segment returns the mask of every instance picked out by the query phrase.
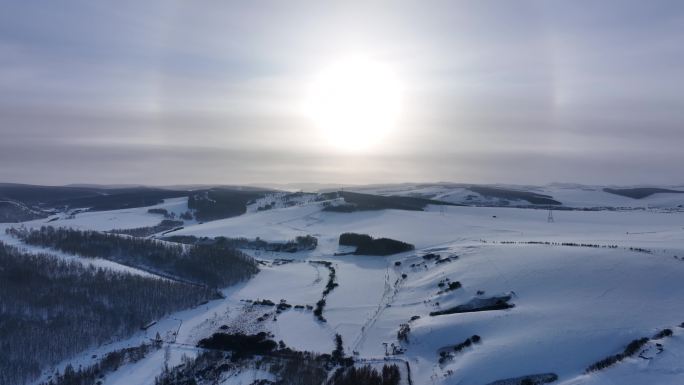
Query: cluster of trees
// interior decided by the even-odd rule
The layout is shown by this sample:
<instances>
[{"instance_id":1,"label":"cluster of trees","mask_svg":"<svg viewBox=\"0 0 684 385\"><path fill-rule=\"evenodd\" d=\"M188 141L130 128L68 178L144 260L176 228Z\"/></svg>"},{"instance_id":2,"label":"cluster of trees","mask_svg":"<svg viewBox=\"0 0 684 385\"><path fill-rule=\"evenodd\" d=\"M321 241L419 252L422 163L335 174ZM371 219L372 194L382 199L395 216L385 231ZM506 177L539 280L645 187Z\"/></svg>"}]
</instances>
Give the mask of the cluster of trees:
<instances>
[{"instance_id":1,"label":"cluster of trees","mask_svg":"<svg viewBox=\"0 0 684 385\"><path fill-rule=\"evenodd\" d=\"M264 198L257 201L257 211L263 211L277 208L290 207L307 203L324 201L328 199L325 194L307 193L300 191L299 192L287 193L279 192L266 195Z\"/></svg>"},{"instance_id":2,"label":"cluster of trees","mask_svg":"<svg viewBox=\"0 0 684 385\"><path fill-rule=\"evenodd\" d=\"M472 336L468 338L463 342L455 346L454 349L455 351L459 351L465 348L470 346L474 343L478 343L481 341L481 337L478 335L472 335Z\"/></svg>"},{"instance_id":3,"label":"cluster of trees","mask_svg":"<svg viewBox=\"0 0 684 385\"><path fill-rule=\"evenodd\" d=\"M257 381L253 384L304 385L324 385L328 377L330 361L330 354L319 355L307 352L294 351L287 348L283 348L264 356L245 358L236 358L230 353L226 354L219 351L210 351L204 352L191 359L185 359L181 365L165 371L155 379L155 385L211 385L216 384L218 379L222 378L222 374L252 369L271 373L277 379L275 383L267 380Z\"/></svg>"},{"instance_id":4,"label":"cluster of trees","mask_svg":"<svg viewBox=\"0 0 684 385\"><path fill-rule=\"evenodd\" d=\"M255 301L248 299L242 301L255 305L259 306L276 307L275 314L280 314L285 311L292 309L303 310L312 310L314 309L312 305L304 305L298 304L294 305L287 303L286 299L281 299L278 304L268 299L256 300ZM266 313L255 319L259 322L262 322L268 319L273 313ZM274 322L276 319L274 316Z\"/></svg>"},{"instance_id":5,"label":"cluster of trees","mask_svg":"<svg viewBox=\"0 0 684 385\"><path fill-rule=\"evenodd\" d=\"M291 253L309 250L314 250L318 244L318 239L312 235L298 236L293 240L283 242L270 242L263 240L258 237L255 239L249 239L244 237L230 238L222 236L213 238L182 235L173 235L168 237L162 238L168 241L193 245L196 244L215 245L226 248L258 250L277 252L286 252Z\"/></svg>"},{"instance_id":6,"label":"cluster of trees","mask_svg":"<svg viewBox=\"0 0 684 385\"><path fill-rule=\"evenodd\" d=\"M558 375L554 373L542 373L540 374L534 374L522 376L520 377L510 378L494 381L486 385L540 385L554 382L558 380Z\"/></svg>"},{"instance_id":7,"label":"cluster of trees","mask_svg":"<svg viewBox=\"0 0 684 385\"><path fill-rule=\"evenodd\" d=\"M41 383L40 385L97 385L101 384L101 379L107 374L117 370L121 366L128 363L134 363L144 358L150 352L161 348L161 342L160 340L150 344L144 343L138 346L123 349L107 353L98 363L84 368L80 367L75 370L71 364L66 366L62 374L57 373L47 381Z\"/></svg>"},{"instance_id":8,"label":"cluster of trees","mask_svg":"<svg viewBox=\"0 0 684 385\"><path fill-rule=\"evenodd\" d=\"M423 198L402 196L385 196L344 191L340 191L320 194L324 199L337 199L342 198L345 202L341 204L324 204L324 211L348 213L358 211L362 211L391 209L415 211L423 211L427 205L456 205L451 203Z\"/></svg>"},{"instance_id":9,"label":"cluster of trees","mask_svg":"<svg viewBox=\"0 0 684 385\"><path fill-rule=\"evenodd\" d=\"M164 218L169 219L175 219L177 215L173 212L169 212L167 209L163 208L151 208L147 210L148 213L153 214L159 214L164 216Z\"/></svg>"},{"instance_id":10,"label":"cluster of trees","mask_svg":"<svg viewBox=\"0 0 684 385\"><path fill-rule=\"evenodd\" d=\"M47 255L26 254L15 248L0 243L0 361L0 384L22 384L38 375L44 366L57 363L88 347L110 341L114 338L127 336L140 329L142 325L169 313L196 305L212 297L213 292L206 288L86 266L77 262L69 262Z\"/></svg>"},{"instance_id":11,"label":"cluster of trees","mask_svg":"<svg viewBox=\"0 0 684 385\"><path fill-rule=\"evenodd\" d=\"M397 333L397 338L399 341L403 341L407 343L409 342L409 336L411 329L410 330L410 325L407 323L401 323L399 329Z\"/></svg>"},{"instance_id":12,"label":"cluster of trees","mask_svg":"<svg viewBox=\"0 0 684 385\"><path fill-rule=\"evenodd\" d=\"M257 264L254 259L237 250L209 244L202 244L189 247L183 245L142 238L128 237L93 231L84 231L67 228L44 227L32 230L12 228L5 230L10 234L19 238L29 244L53 248L69 253L91 258L105 258L126 265L139 267L215 288L227 286L248 278L258 271Z\"/></svg>"},{"instance_id":13,"label":"cluster of trees","mask_svg":"<svg viewBox=\"0 0 684 385\"><path fill-rule=\"evenodd\" d=\"M236 368L236 365L226 361L223 353L216 351L206 351L193 358L183 358L182 364L174 368L169 368L165 367L162 373L155 378L154 385L195 385L202 384L205 376L207 379L206 384L214 384L217 377L225 370ZM221 371L215 366L221 364Z\"/></svg>"},{"instance_id":14,"label":"cluster of trees","mask_svg":"<svg viewBox=\"0 0 684 385\"><path fill-rule=\"evenodd\" d=\"M272 352L278 348L278 344L270 338L273 336L265 332L261 332L254 335L248 335L240 333L231 334L227 333L214 333L211 337L200 340L198 346L204 348L217 350L230 351L235 358L250 357L254 355L266 355Z\"/></svg>"},{"instance_id":15,"label":"cluster of trees","mask_svg":"<svg viewBox=\"0 0 684 385\"><path fill-rule=\"evenodd\" d=\"M623 352L607 357L592 364L586 368L585 373L588 373L601 370L613 365L633 355L639 351L649 340L649 339L644 337L640 339L636 339L630 342L625 348Z\"/></svg>"},{"instance_id":16,"label":"cluster of trees","mask_svg":"<svg viewBox=\"0 0 684 385\"><path fill-rule=\"evenodd\" d=\"M348 367L353 365L354 362L352 357L346 357L344 349L342 336L339 334L335 334L335 348L331 355L331 363L337 365L346 366Z\"/></svg>"},{"instance_id":17,"label":"cluster of trees","mask_svg":"<svg viewBox=\"0 0 684 385\"><path fill-rule=\"evenodd\" d=\"M88 208L92 211L99 210L111 210L127 208L151 206L168 198L188 196L188 191L170 190L161 188L139 187L116 188L98 187L37 186L32 185L0 183L0 198L20 202L34 209L57 208L61 210L79 208Z\"/></svg>"},{"instance_id":18,"label":"cluster of trees","mask_svg":"<svg viewBox=\"0 0 684 385\"><path fill-rule=\"evenodd\" d=\"M323 316L323 311L326 305L326 299L329 294L339 285L336 281L336 271L332 263L328 261L312 261L309 263L315 264L319 264L325 266L329 271L329 276L328 281L322 295L321 299L317 302L313 312L314 316L321 322L326 322L326 320Z\"/></svg>"},{"instance_id":19,"label":"cluster of trees","mask_svg":"<svg viewBox=\"0 0 684 385\"><path fill-rule=\"evenodd\" d=\"M673 331L671 329L667 328L665 329L664 329L655 334L652 338L653 340L657 340L662 339L667 337L671 337L673 335Z\"/></svg>"},{"instance_id":20,"label":"cluster of trees","mask_svg":"<svg viewBox=\"0 0 684 385\"><path fill-rule=\"evenodd\" d=\"M366 234L350 233L342 233L339 238L339 245L348 246L356 246L357 248L354 254L359 255L371 255L384 256L414 250L415 246L411 244L396 240L387 238L374 238Z\"/></svg>"},{"instance_id":21,"label":"cluster of trees","mask_svg":"<svg viewBox=\"0 0 684 385\"><path fill-rule=\"evenodd\" d=\"M184 222L176 220L168 219L164 219L158 224L154 226L150 226L128 229L115 229L110 231L111 233L128 235L136 237L146 237L162 232L174 229L183 226Z\"/></svg>"},{"instance_id":22,"label":"cluster of trees","mask_svg":"<svg viewBox=\"0 0 684 385\"><path fill-rule=\"evenodd\" d=\"M259 250L278 252L283 252L294 253L299 251L314 250L318 244L318 240L316 237L309 235L297 236L294 240L290 240L285 242L271 242L265 241L257 237L256 239L252 240L245 238L237 238L217 237L214 239L217 245L228 247L244 249Z\"/></svg>"},{"instance_id":23,"label":"cluster of trees","mask_svg":"<svg viewBox=\"0 0 684 385\"><path fill-rule=\"evenodd\" d=\"M212 189L193 194L188 197L188 207L194 211L195 218L200 221L208 221L226 218L244 214L249 203L265 196L266 191L256 190Z\"/></svg>"},{"instance_id":24,"label":"cluster of trees","mask_svg":"<svg viewBox=\"0 0 684 385\"><path fill-rule=\"evenodd\" d=\"M252 335L237 333L215 333L211 337L200 340L197 346L214 351L204 353L178 367L163 373L156 380L155 385L209 384L223 372L246 367L251 363L262 370L266 370L274 374L278 379L278 384L323 385L328 375L328 369L334 360L331 354L318 355L306 352L295 351L287 347L282 341L278 343L272 339L273 335L265 332ZM217 351L229 353L225 355Z\"/></svg>"},{"instance_id":25,"label":"cluster of trees","mask_svg":"<svg viewBox=\"0 0 684 385\"><path fill-rule=\"evenodd\" d=\"M12 201L3 201L0 196L0 223L13 223L31 220L48 216L44 213L30 209L21 203Z\"/></svg>"},{"instance_id":26,"label":"cluster of trees","mask_svg":"<svg viewBox=\"0 0 684 385\"><path fill-rule=\"evenodd\" d=\"M640 199L659 193L684 193L684 191L675 190L659 188L653 188L644 187L640 188L626 188L622 189L608 188L604 188L603 191L609 193L632 198L635 199Z\"/></svg>"},{"instance_id":27,"label":"cluster of trees","mask_svg":"<svg viewBox=\"0 0 684 385\"><path fill-rule=\"evenodd\" d=\"M104 194L100 193L96 193L90 197L75 198L54 202L56 204L62 204L67 207L76 208L88 207L90 211L118 210L119 209L143 207L155 205L163 202L164 199L180 197L187 195L187 192L152 188L142 187L138 188L109 189Z\"/></svg>"},{"instance_id":28,"label":"cluster of trees","mask_svg":"<svg viewBox=\"0 0 684 385\"><path fill-rule=\"evenodd\" d=\"M463 313L509 309L514 307L514 304L508 303L511 299L510 294L505 296L498 296L487 298L477 298L473 299L467 303L442 310L428 313L431 316L435 316L452 314Z\"/></svg>"},{"instance_id":29,"label":"cluster of trees","mask_svg":"<svg viewBox=\"0 0 684 385\"><path fill-rule=\"evenodd\" d=\"M482 186L471 185L467 189L486 197L495 198L506 200L515 200L513 201L525 200L532 204L539 205L562 205L561 202L554 200L552 196L533 192L500 188L496 187Z\"/></svg>"},{"instance_id":30,"label":"cluster of trees","mask_svg":"<svg viewBox=\"0 0 684 385\"><path fill-rule=\"evenodd\" d=\"M367 365L359 367L352 366L348 368L342 368L336 371L332 377L325 385L399 385L401 377L399 369L396 364L389 365L385 364L379 371L371 366Z\"/></svg>"},{"instance_id":31,"label":"cluster of trees","mask_svg":"<svg viewBox=\"0 0 684 385\"><path fill-rule=\"evenodd\" d=\"M256 381L255 384L302 385L398 385L401 379L399 368L395 365L385 365L379 370L367 365L355 368L353 358L345 357L342 338L338 333L335 337L335 350L329 354L317 354L292 350L281 341L277 344L267 332L253 335L218 333L200 342L199 346L212 350L201 353L194 358L185 360L180 366L166 370L156 379L155 385L204 385L215 384L218 379L225 378L226 373L256 369L269 372L275 377L275 381ZM336 371L330 376L332 370Z\"/></svg>"},{"instance_id":32,"label":"cluster of trees","mask_svg":"<svg viewBox=\"0 0 684 385\"><path fill-rule=\"evenodd\" d=\"M663 329L651 338L645 337L633 340L626 346L622 352L605 358L594 363L586 368L585 372L588 373L601 370L613 365L627 358L632 356L641 350L642 347L651 340L659 340L663 338L670 337L673 333L671 329Z\"/></svg>"},{"instance_id":33,"label":"cluster of trees","mask_svg":"<svg viewBox=\"0 0 684 385\"><path fill-rule=\"evenodd\" d=\"M450 281L450 279L449 278L445 278L438 283L438 287L442 289L443 290L440 290L438 294L441 294L450 291L456 290L462 287L462 284L458 281Z\"/></svg>"},{"instance_id":34,"label":"cluster of trees","mask_svg":"<svg viewBox=\"0 0 684 385\"><path fill-rule=\"evenodd\" d=\"M372 242L373 238L370 235L357 233L342 233L339 238L338 245L347 246L355 246L357 247L362 244Z\"/></svg>"}]
</instances>

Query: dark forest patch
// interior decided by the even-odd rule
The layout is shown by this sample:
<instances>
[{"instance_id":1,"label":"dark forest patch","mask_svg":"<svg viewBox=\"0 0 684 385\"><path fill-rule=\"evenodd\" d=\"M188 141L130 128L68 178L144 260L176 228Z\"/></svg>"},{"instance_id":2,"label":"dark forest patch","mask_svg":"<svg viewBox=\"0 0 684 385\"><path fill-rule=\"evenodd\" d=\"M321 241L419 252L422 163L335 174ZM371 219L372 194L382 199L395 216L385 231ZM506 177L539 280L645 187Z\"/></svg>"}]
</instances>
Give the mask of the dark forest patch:
<instances>
[{"instance_id":1,"label":"dark forest patch","mask_svg":"<svg viewBox=\"0 0 684 385\"><path fill-rule=\"evenodd\" d=\"M340 235L339 241L339 245L344 246L356 246L357 248L354 254L357 255L368 255L385 256L410 251L415 249L414 245L400 241L388 238L374 238L366 234L350 233L344 233Z\"/></svg>"},{"instance_id":2,"label":"dark forest patch","mask_svg":"<svg viewBox=\"0 0 684 385\"><path fill-rule=\"evenodd\" d=\"M456 204L423 198L399 196L384 196L360 193L344 191L321 194L328 199L333 199L339 197L344 198L345 204L339 205L330 205L325 207L323 211L341 212L345 213L359 211L365 211L391 209L415 211L423 211L429 205L444 205L459 206Z\"/></svg>"},{"instance_id":3,"label":"dark forest patch","mask_svg":"<svg viewBox=\"0 0 684 385\"><path fill-rule=\"evenodd\" d=\"M166 274L172 277L178 278L212 287L224 287L249 278L259 270L254 259L238 250L219 246L201 244L189 247L178 244L172 244L144 238L127 237L93 231L83 231L66 228L56 228L47 226L37 230L16 229L10 228L5 231L29 244L47 247L88 258L102 258L126 265Z\"/></svg>"},{"instance_id":4,"label":"dark forest patch","mask_svg":"<svg viewBox=\"0 0 684 385\"><path fill-rule=\"evenodd\" d=\"M194 245L214 245L227 248L257 250L292 253L316 249L318 243L318 239L310 235L296 236L295 239L281 242L273 241L266 241L260 238L250 239L242 237L236 238L230 238L221 236L213 238L203 237L197 237L189 235L170 235L161 239L173 242ZM282 259L278 259L277 262L281 264L287 261Z\"/></svg>"},{"instance_id":5,"label":"dark forest patch","mask_svg":"<svg viewBox=\"0 0 684 385\"><path fill-rule=\"evenodd\" d=\"M208 221L222 219L241 215L245 213L247 205L257 199L264 197L268 191L266 190L239 190L216 188L191 194L188 199L188 207L194 211L195 218L200 221Z\"/></svg>"},{"instance_id":6,"label":"dark forest patch","mask_svg":"<svg viewBox=\"0 0 684 385\"><path fill-rule=\"evenodd\" d=\"M253 335L248 335L240 333L233 334L223 333L214 333L211 337L200 340L198 346L203 348L219 350L229 351L236 355L241 356L264 355L272 352L278 348L278 343L269 338L272 336L264 332Z\"/></svg>"},{"instance_id":7,"label":"dark forest patch","mask_svg":"<svg viewBox=\"0 0 684 385\"><path fill-rule=\"evenodd\" d=\"M640 199L659 193L684 193L684 191L673 190L669 189L659 188L625 188L621 189L609 188L604 188L603 191L609 193L613 194L627 197L635 199Z\"/></svg>"},{"instance_id":8,"label":"dark forest patch","mask_svg":"<svg viewBox=\"0 0 684 385\"><path fill-rule=\"evenodd\" d=\"M559 378L555 373L543 373L541 374L535 374L518 377L494 381L486 385L540 385L549 383L554 382Z\"/></svg>"},{"instance_id":9,"label":"dark forest patch","mask_svg":"<svg viewBox=\"0 0 684 385\"><path fill-rule=\"evenodd\" d=\"M164 219L158 224L154 226L149 226L136 228L126 229L114 229L108 232L112 233L128 235L138 237L146 237L158 233L171 230L176 230L183 227L184 222L176 220L168 219Z\"/></svg>"},{"instance_id":10,"label":"dark forest patch","mask_svg":"<svg viewBox=\"0 0 684 385\"><path fill-rule=\"evenodd\" d=\"M672 329L667 328L658 332L651 338L645 337L633 340L624 348L622 352L609 356L590 365L584 372L587 373L598 371L604 369L620 362L627 358L632 356L643 350L642 347L652 340L660 340L664 338L671 337L673 333Z\"/></svg>"},{"instance_id":11,"label":"dark forest patch","mask_svg":"<svg viewBox=\"0 0 684 385\"><path fill-rule=\"evenodd\" d=\"M456 306L443 310L432 312L428 315L434 316L463 313L509 309L515 306L509 302L512 296L508 295L506 296L501 296L486 298L475 298L468 302L468 303Z\"/></svg>"},{"instance_id":12,"label":"dark forest patch","mask_svg":"<svg viewBox=\"0 0 684 385\"><path fill-rule=\"evenodd\" d=\"M136 333L140 327L169 313L194 306L213 297L214 291L205 288L108 270L92 268L77 262L67 262L48 255L25 254L18 249L0 244L0 331L0 345L3 353L0 357L0 384L22 384L26 380L35 378L46 365L55 364L87 348Z\"/></svg>"},{"instance_id":13,"label":"dark forest patch","mask_svg":"<svg viewBox=\"0 0 684 385\"><path fill-rule=\"evenodd\" d=\"M509 200L524 200L532 204L541 205L561 205L561 202L554 200L552 196L527 191L507 189L495 187L481 186L469 186L467 189L484 196Z\"/></svg>"},{"instance_id":14,"label":"dark forest patch","mask_svg":"<svg viewBox=\"0 0 684 385\"><path fill-rule=\"evenodd\" d=\"M268 190L244 187L238 187L232 188L220 187L198 190L182 189L170 189L146 187L109 188L97 186L84 187L62 186L43 186L0 183L0 200L6 199L22 203L32 208L39 209L63 209L86 208L90 211L112 210L151 206L161 203L164 199L182 197L189 197L189 207L194 210L198 220L207 221L241 215L246 211L246 205L250 202L265 195L273 190Z\"/></svg>"},{"instance_id":15,"label":"dark forest patch","mask_svg":"<svg viewBox=\"0 0 684 385\"><path fill-rule=\"evenodd\" d=\"M195 357L183 361L181 365L165 371L155 379L155 385L168 385L213 384L217 378L225 377L224 373L240 372L250 368L256 368L269 372L275 377L275 381L259 380L253 384L267 385L398 385L402 377L398 365L385 363L380 368L365 364L355 365L353 358L345 356L342 339L338 333L335 337L335 349L329 354L319 354L294 350L286 346L283 341L275 342L271 334L262 332L254 335L217 333L208 338L201 340L198 346L209 350L203 352Z\"/></svg>"},{"instance_id":16,"label":"dark forest patch","mask_svg":"<svg viewBox=\"0 0 684 385\"><path fill-rule=\"evenodd\" d=\"M0 201L0 223L13 223L48 217L48 214L40 211L32 210L20 202L10 201Z\"/></svg>"}]
</instances>

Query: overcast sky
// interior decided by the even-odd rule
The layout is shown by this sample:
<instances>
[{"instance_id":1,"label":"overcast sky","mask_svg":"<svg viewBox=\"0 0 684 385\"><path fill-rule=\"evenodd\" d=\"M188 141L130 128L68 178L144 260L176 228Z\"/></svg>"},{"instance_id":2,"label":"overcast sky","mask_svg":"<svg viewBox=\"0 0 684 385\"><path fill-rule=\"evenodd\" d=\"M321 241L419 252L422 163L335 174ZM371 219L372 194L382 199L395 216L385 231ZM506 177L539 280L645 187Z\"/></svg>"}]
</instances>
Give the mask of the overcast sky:
<instances>
[{"instance_id":1,"label":"overcast sky","mask_svg":"<svg viewBox=\"0 0 684 385\"><path fill-rule=\"evenodd\" d=\"M684 184L684 1L411 1L93 1L4 1L0 2L0 181L53 184L82 183L144 183L149 184L302 182L351 183L429 181L528 183L569 182L613 184ZM390 66L403 85L402 113L396 129L380 145L365 153L346 153L330 146L298 107L315 74L346 55L363 54Z\"/></svg>"}]
</instances>

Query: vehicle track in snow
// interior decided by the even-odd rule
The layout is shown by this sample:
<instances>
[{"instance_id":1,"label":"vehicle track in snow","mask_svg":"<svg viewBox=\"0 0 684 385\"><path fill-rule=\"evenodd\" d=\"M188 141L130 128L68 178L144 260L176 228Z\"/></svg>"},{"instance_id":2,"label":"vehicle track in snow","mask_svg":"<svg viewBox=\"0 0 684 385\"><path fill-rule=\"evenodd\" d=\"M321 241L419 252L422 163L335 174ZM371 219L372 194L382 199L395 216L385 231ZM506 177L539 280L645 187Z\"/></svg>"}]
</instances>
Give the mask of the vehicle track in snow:
<instances>
[{"instance_id":1,"label":"vehicle track in snow","mask_svg":"<svg viewBox=\"0 0 684 385\"><path fill-rule=\"evenodd\" d=\"M375 324L383 312L394 300L399 291L403 280L399 277L395 276L395 281L393 284L391 275L393 271L388 264L386 270L384 288L383 293L377 306L371 317L369 317L361 328L360 332L352 344L352 351L358 352L363 346L367 337L367 333Z\"/></svg>"},{"instance_id":2,"label":"vehicle track in snow","mask_svg":"<svg viewBox=\"0 0 684 385\"><path fill-rule=\"evenodd\" d=\"M361 328L360 332L352 344L352 351L357 352L362 349L367 337L368 331L373 327L384 311L389 305L393 304L397 295L401 289L404 279L395 271L389 261L386 269L384 290L377 307L372 315L364 324ZM415 252L426 252L435 251L436 248L440 248L440 251L451 250L450 246L457 242L467 241L467 238L460 238L445 242L442 242L424 247ZM412 257L404 258L403 261ZM468 253L469 250L461 253ZM390 276L395 273L393 278Z\"/></svg>"}]
</instances>

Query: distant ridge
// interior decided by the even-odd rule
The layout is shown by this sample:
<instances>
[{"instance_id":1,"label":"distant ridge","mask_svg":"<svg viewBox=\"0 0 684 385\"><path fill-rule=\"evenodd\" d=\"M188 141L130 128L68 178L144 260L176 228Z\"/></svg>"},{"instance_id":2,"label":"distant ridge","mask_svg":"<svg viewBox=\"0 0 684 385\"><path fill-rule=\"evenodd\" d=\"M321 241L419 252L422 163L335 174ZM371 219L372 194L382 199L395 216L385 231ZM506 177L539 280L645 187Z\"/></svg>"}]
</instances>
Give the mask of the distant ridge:
<instances>
[{"instance_id":1,"label":"distant ridge","mask_svg":"<svg viewBox=\"0 0 684 385\"><path fill-rule=\"evenodd\" d=\"M626 188L622 189L610 188L604 188L603 191L605 192L636 199L641 199L655 194L662 193L684 193L684 191L675 190L660 188L643 187L641 188Z\"/></svg>"}]
</instances>

